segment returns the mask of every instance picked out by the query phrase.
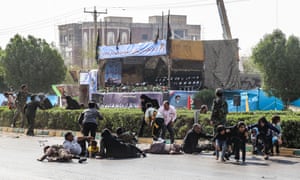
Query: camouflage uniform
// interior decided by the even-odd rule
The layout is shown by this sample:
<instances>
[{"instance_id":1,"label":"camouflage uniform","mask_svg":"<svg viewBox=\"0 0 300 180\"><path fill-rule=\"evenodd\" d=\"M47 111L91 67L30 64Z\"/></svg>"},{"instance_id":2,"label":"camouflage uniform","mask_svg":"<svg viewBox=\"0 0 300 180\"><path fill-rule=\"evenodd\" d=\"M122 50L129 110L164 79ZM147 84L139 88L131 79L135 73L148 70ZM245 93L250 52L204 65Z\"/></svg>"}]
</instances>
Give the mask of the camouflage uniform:
<instances>
[{"instance_id":1,"label":"camouflage uniform","mask_svg":"<svg viewBox=\"0 0 300 180\"><path fill-rule=\"evenodd\" d=\"M220 125L226 125L226 117L228 113L228 105L226 101L223 97L223 91L221 88L217 88L216 91L216 97L213 101L212 109L211 120L214 126L214 132L215 131L217 126Z\"/></svg>"},{"instance_id":2,"label":"camouflage uniform","mask_svg":"<svg viewBox=\"0 0 300 180\"><path fill-rule=\"evenodd\" d=\"M118 135L117 140L121 141L122 142L131 144L136 145L136 144L138 141L134 135L134 134L129 131L125 131L127 132L123 132L122 134Z\"/></svg>"},{"instance_id":3,"label":"camouflage uniform","mask_svg":"<svg viewBox=\"0 0 300 180\"><path fill-rule=\"evenodd\" d=\"M23 110L25 105L26 105L27 98L29 94L28 93L27 91L21 91L17 94L16 101L16 110L14 114L11 126L14 127L16 126L16 121L20 114L21 114L21 125L22 129L24 127L25 119L25 115Z\"/></svg>"},{"instance_id":4,"label":"camouflage uniform","mask_svg":"<svg viewBox=\"0 0 300 180\"><path fill-rule=\"evenodd\" d=\"M45 152L44 156L42 156L39 160L43 161L43 160L47 158L48 161L51 162L64 162L72 160L73 156L68 150L64 149L62 145L53 145L49 147L48 147L46 151Z\"/></svg>"}]
</instances>

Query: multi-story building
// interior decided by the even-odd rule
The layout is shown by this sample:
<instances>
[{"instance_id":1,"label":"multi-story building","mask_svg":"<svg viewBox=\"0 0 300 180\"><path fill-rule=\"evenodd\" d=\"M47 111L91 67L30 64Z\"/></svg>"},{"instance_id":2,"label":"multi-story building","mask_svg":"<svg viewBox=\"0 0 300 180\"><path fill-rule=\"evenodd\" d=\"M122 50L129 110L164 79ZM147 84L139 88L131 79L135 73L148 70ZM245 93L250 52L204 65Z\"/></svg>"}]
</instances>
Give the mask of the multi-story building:
<instances>
[{"instance_id":1,"label":"multi-story building","mask_svg":"<svg viewBox=\"0 0 300 180\"><path fill-rule=\"evenodd\" d=\"M159 39L166 39L167 33L167 16L149 16L149 23L133 23L133 17L114 17L110 16L104 18L104 22L97 23L97 27L99 34L101 45L115 45L119 39L119 44L137 43L154 40L159 32ZM96 39L94 31L94 22L83 22L81 23L76 23L61 25L59 27L59 44L62 55L67 66L78 66L82 68L90 68L92 64L96 62L95 59ZM172 32L172 39L193 40L201 40L201 25L187 25L187 17L184 15L170 15L169 20Z\"/></svg>"}]
</instances>

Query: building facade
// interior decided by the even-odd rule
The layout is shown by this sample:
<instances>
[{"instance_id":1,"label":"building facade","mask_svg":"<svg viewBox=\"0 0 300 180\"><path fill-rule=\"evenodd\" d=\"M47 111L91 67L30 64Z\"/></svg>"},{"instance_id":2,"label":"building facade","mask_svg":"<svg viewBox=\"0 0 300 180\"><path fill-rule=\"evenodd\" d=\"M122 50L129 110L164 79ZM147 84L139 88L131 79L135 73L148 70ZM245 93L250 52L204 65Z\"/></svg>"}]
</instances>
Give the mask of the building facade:
<instances>
[{"instance_id":1,"label":"building facade","mask_svg":"<svg viewBox=\"0 0 300 180\"><path fill-rule=\"evenodd\" d=\"M115 17L109 16L104 18L104 22L97 22L97 30L99 34L100 45L113 45L120 44L137 43L155 40L159 33L158 39L166 39L167 33L167 16L149 16L149 23L134 23L132 17ZM76 23L61 25L59 27L59 44L60 50L66 65L69 66L76 66L82 68L91 68L94 63L95 65L96 46L97 38L94 31L95 27L93 22L84 22L80 23ZM184 15L170 15L169 20L172 33L172 39L191 40L201 40L201 25L191 25L187 24L187 17Z\"/></svg>"}]
</instances>

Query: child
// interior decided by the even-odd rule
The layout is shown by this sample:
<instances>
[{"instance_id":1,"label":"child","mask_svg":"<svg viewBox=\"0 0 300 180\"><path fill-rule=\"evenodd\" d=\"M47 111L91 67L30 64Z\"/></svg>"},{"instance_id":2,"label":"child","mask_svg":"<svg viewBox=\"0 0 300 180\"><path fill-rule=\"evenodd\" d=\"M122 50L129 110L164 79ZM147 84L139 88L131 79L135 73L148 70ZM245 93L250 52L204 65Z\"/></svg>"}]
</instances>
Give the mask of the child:
<instances>
[{"instance_id":1,"label":"child","mask_svg":"<svg viewBox=\"0 0 300 180\"><path fill-rule=\"evenodd\" d=\"M214 139L216 143L216 151L215 149L216 155L216 160L219 160L219 151L223 150L222 151L221 160L223 162L225 162L225 154L227 150L227 146L228 134L227 135L226 130L224 126L222 125L218 125L216 131L217 129L217 132L214 138Z\"/></svg>"},{"instance_id":2,"label":"child","mask_svg":"<svg viewBox=\"0 0 300 180\"><path fill-rule=\"evenodd\" d=\"M272 134L268 132L271 130L277 133L279 133L281 132L270 123L267 120L264 116L260 118L257 123L250 126L249 125L249 129L252 129L256 127L258 130L259 134L257 138L257 139L261 139L264 145L264 152L265 156L264 159L267 160L269 159L270 150L272 143Z\"/></svg>"},{"instance_id":3,"label":"child","mask_svg":"<svg viewBox=\"0 0 300 180\"><path fill-rule=\"evenodd\" d=\"M252 130L251 128L251 135L250 139L251 137L252 149L252 154L258 154L258 149L257 144L258 146L257 141L258 130L257 128L253 128Z\"/></svg>"},{"instance_id":4,"label":"child","mask_svg":"<svg viewBox=\"0 0 300 180\"><path fill-rule=\"evenodd\" d=\"M99 147L97 145L97 141L93 140L90 142L90 146L88 148L89 157L91 158L95 158L96 156L97 154L98 156L99 151Z\"/></svg>"},{"instance_id":5,"label":"child","mask_svg":"<svg viewBox=\"0 0 300 180\"><path fill-rule=\"evenodd\" d=\"M233 144L233 149L236 161L239 162L240 158L240 151L242 151L242 162L244 165L246 158L246 144L248 136L248 132L246 126L246 125L243 121L239 121L238 124L230 128L231 136Z\"/></svg>"},{"instance_id":6,"label":"child","mask_svg":"<svg viewBox=\"0 0 300 180\"><path fill-rule=\"evenodd\" d=\"M277 133L274 130L273 133L272 142L271 151L271 155L275 154L274 153L274 145L276 149L276 155L279 155L280 153L279 146L282 142L281 138L281 134ZM280 131L281 131L280 120L280 116L276 115L272 117L272 125Z\"/></svg>"}]
</instances>

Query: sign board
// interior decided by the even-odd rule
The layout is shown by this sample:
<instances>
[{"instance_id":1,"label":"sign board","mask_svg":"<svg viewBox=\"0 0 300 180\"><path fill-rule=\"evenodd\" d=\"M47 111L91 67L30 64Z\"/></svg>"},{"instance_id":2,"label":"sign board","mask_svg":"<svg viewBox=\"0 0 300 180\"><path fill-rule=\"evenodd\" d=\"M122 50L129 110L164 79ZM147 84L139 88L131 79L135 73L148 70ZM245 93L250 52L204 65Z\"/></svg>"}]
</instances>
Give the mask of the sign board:
<instances>
[{"instance_id":1,"label":"sign board","mask_svg":"<svg viewBox=\"0 0 300 180\"><path fill-rule=\"evenodd\" d=\"M202 41L181 40L171 40L171 53L170 55L171 59L180 59L187 60L204 61L204 46Z\"/></svg>"}]
</instances>

